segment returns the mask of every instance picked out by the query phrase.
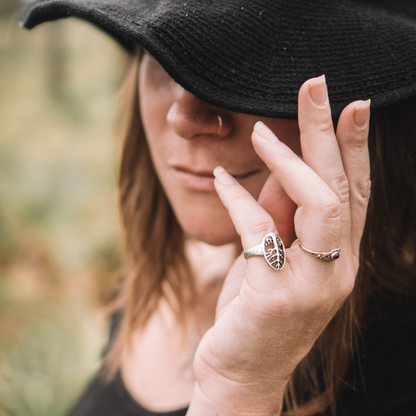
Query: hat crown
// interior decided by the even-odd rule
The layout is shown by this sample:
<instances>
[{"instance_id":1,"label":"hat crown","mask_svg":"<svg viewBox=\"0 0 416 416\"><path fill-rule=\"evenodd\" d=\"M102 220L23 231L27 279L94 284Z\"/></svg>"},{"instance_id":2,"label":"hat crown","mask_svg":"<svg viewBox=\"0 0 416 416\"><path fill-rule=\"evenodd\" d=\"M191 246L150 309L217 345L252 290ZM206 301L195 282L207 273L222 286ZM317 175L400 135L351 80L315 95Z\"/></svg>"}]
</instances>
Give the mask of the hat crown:
<instances>
[{"instance_id":1,"label":"hat crown","mask_svg":"<svg viewBox=\"0 0 416 416\"><path fill-rule=\"evenodd\" d=\"M352 100L372 98L372 107L379 108L416 95L416 1L410 0L155 0L41 0L30 7L23 17L24 26L30 28L42 22L71 15L91 21L108 32L128 48L138 42L156 58L175 81L204 101L234 111L273 117L297 118L297 92L305 79L326 74L334 117Z\"/></svg>"}]
</instances>

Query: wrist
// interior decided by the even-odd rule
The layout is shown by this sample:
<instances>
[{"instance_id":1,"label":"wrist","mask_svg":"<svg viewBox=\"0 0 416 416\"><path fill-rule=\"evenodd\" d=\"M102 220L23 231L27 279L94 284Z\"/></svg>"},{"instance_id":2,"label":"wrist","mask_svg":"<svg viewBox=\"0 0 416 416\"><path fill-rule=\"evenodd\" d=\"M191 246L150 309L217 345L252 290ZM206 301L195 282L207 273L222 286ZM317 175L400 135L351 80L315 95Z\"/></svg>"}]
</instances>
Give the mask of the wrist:
<instances>
[{"instance_id":1,"label":"wrist","mask_svg":"<svg viewBox=\"0 0 416 416\"><path fill-rule=\"evenodd\" d=\"M283 395L284 389L280 389L276 386L268 391L260 385L241 385L237 383L231 382L230 383L212 384L209 389L205 384L204 389L197 383L195 383L194 393L186 416L280 416L283 402Z\"/></svg>"}]
</instances>

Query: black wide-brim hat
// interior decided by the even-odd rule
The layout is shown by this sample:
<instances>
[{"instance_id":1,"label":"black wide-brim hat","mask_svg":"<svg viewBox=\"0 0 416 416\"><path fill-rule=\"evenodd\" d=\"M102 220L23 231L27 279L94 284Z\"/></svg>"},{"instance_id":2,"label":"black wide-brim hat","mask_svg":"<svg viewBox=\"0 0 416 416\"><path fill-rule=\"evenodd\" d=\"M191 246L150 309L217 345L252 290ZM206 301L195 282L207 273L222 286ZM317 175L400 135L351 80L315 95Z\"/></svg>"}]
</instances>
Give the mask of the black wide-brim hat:
<instances>
[{"instance_id":1,"label":"black wide-brim hat","mask_svg":"<svg viewBox=\"0 0 416 416\"><path fill-rule=\"evenodd\" d=\"M31 5L23 14L21 20L23 27L30 29L43 22L73 16L89 21L110 34L130 51L138 43L153 55L176 82L202 100L225 109L255 115L295 119L297 115L297 103L298 91L303 82L310 78L325 74L327 81L333 115L337 117L345 106L353 100L371 98L373 109L386 107L416 96L416 0L41 0Z\"/></svg>"}]
</instances>

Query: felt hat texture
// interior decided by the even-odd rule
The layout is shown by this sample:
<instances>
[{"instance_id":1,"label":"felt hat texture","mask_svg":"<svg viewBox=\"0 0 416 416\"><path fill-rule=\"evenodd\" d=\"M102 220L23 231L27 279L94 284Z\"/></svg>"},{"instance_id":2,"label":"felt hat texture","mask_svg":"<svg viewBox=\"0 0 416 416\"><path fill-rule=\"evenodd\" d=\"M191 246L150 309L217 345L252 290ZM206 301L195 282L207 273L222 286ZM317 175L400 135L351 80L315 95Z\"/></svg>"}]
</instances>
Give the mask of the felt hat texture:
<instances>
[{"instance_id":1,"label":"felt hat texture","mask_svg":"<svg viewBox=\"0 0 416 416\"><path fill-rule=\"evenodd\" d=\"M333 117L338 117L344 107L353 100L372 98L372 109L387 107L416 96L416 0L40 0L29 6L21 16L21 26L30 29L43 22L72 16L89 21L115 38L127 49L134 50L135 44L139 44L150 52L176 82L202 100L225 109L255 115L293 119L297 118L298 91L303 82L310 78L325 74L327 82Z\"/></svg>"}]
</instances>

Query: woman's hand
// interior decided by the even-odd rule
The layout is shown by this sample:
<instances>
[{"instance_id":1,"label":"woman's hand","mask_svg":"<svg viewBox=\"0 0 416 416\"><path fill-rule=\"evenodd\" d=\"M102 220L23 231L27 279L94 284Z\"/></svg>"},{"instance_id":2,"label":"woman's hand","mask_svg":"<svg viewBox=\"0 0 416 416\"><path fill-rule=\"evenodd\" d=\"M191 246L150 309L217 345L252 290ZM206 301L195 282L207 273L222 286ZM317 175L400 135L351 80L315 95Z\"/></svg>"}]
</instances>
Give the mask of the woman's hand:
<instances>
[{"instance_id":1,"label":"woman's hand","mask_svg":"<svg viewBox=\"0 0 416 416\"><path fill-rule=\"evenodd\" d=\"M188 415L276 415L280 413L285 387L294 369L311 348L318 337L352 290L358 267L358 253L365 220L368 199L370 194L369 161L367 146L369 102L357 101L346 107L340 117L336 134L333 129L330 109L324 76L307 81L301 88L299 94L299 121L303 161L284 144L261 122L256 125L252 137L254 148L272 172L273 178L267 182L262 192L263 205L257 201L225 171L217 170L216 189L241 237L244 251L259 245L266 234L279 229L279 224L288 224L289 218L280 218L278 208L293 201L297 207L293 217L295 234L306 248L323 253L341 247L340 257L337 261L326 262L313 257L301 250L296 239L286 251L286 266L280 271L273 270L262 257L238 258L229 273L218 303L216 323L203 337L196 353L194 364L196 387ZM285 230L284 241L290 240L290 230Z\"/></svg>"}]
</instances>

